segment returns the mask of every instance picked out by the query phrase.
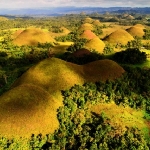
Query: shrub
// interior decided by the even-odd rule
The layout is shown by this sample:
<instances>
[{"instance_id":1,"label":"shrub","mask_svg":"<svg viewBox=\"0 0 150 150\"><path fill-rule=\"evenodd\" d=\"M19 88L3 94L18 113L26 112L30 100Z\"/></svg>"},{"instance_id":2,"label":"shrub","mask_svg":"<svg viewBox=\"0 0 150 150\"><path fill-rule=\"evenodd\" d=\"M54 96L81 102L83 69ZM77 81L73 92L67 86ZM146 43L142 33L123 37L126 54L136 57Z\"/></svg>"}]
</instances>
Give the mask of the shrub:
<instances>
[{"instance_id":1,"label":"shrub","mask_svg":"<svg viewBox=\"0 0 150 150\"><path fill-rule=\"evenodd\" d=\"M135 64L144 63L142 62L146 61L146 54L145 52L141 52L138 48L129 48L124 51L119 52L115 53L113 59L118 62L120 63L131 64Z\"/></svg>"}]
</instances>

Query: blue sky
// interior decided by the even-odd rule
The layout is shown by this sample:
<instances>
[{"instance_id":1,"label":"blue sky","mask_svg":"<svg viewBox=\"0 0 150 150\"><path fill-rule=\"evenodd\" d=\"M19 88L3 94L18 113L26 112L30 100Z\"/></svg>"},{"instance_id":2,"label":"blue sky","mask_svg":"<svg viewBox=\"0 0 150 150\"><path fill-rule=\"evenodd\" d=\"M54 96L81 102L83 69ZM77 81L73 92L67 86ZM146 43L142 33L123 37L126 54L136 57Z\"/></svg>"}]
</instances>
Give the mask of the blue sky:
<instances>
[{"instance_id":1,"label":"blue sky","mask_svg":"<svg viewBox=\"0 0 150 150\"><path fill-rule=\"evenodd\" d=\"M150 7L150 0L0 0L0 8L31 8L46 7L50 7L67 6L89 6L106 7L113 7L118 6L127 7L125 6L134 7Z\"/></svg>"}]
</instances>

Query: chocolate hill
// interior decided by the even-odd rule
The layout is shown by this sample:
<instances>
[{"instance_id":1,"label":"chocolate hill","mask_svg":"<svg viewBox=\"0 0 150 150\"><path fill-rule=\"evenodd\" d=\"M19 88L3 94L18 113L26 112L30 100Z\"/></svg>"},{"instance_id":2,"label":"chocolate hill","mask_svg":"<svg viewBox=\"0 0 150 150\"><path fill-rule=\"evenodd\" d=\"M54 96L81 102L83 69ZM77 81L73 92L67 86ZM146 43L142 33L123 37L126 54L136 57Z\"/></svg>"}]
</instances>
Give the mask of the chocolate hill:
<instances>
[{"instance_id":1,"label":"chocolate hill","mask_svg":"<svg viewBox=\"0 0 150 150\"><path fill-rule=\"evenodd\" d=\"M104 41L106 41L113 44L120 44L125 45L129 42L128 41L134 40L133 36L132 36L126 31L122 29L119 29L113 32L109 35L104 38Z\"/></svg>"},{"instance_id":2,"label":"chocolate hill","mask_svg":"<svg viewBox=\"0 0 150 150\"><path fill-rule=\"evenodd\" d=\"M137 26L133 26L125 30L129 33L134 37L143 37L144 35L144 33L143 28Z\"/></svg>"},{"instance_id":3,"label":"chocolate hill","mask_svg":"<svg viewBox=\"0 0 150 150\"><path fill-rule=\"evenodd\" d=\"M94 38L86 42L84 47L87 49L92 50L94 50L99 53L103 53L104 47L105 47L105 43L97 37L95 38Z\"/></svg>"},{"instance_id":4,"label":"chocolate hill","mask_svg":"<svg viewBox=\"0 0 150 150\"><path fill-rule=\"evenodd\" d=\"M23 31L13 40L14 44L18 45L19 46L24 45L28 45L33 46L38 44L38 43L55 42L55 41L48 32L46 32L38 28L28 28L30 29L26 29Z\"/></svg>"},{"instance_id":5,"label":"chocolate hill","mask_svg":"<svg viewBox=\"0 0 150 150\"><path fill-rule=\"evenodd\" d=\"M86 82L106 81L108 79L113 80L120 77L124 73L124 69L115 62L111 60L101 60L93 62L83 65L78 65L71 63L55 58L50 58L44 60L40 62L36 65L32 67L26 72L16 81L12 87L12 89L0 96L0 121L2 122L0 125L0 131L1 135L8 137L17 136L29 137L33 133L35 134L42 133L43 135L47 133L53 133L59 126L57 118L57 111L58 107L62 105L62 101L61 90L65 90L69 88L75 84L82 84Z\"/></svg>"}]
</instances>

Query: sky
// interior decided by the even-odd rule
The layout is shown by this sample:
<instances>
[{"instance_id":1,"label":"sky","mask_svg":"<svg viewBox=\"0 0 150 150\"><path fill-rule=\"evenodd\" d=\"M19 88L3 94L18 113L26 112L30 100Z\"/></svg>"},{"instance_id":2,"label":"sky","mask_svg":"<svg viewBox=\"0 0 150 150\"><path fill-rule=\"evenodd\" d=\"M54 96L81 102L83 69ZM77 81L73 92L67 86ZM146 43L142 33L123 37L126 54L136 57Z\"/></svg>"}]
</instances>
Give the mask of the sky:
<instances>
[{"instance_id":1,"label":"sky","mask_svg":"<svg viewBox=\"0 0 150 150\"><path fill-rule=\"evenodd\" d=\"M0 0L0 8L33 8L50 7L68 6L75 6L80 7L85 6L107 7L127 7L150 7L150 0Z\"/></svg>"}]
</instances>

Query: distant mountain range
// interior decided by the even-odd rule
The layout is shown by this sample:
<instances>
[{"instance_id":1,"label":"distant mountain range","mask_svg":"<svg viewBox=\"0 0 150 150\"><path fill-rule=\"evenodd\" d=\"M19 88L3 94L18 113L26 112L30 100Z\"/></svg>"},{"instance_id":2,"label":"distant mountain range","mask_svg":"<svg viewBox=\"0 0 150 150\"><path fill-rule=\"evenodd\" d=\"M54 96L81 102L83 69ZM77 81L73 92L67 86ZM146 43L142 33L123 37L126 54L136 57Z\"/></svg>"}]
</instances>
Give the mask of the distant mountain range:
<instances>
[{"instance_id":1,"label":"distant mountain range","mask_svg":"<svg viewBox=\"0 0 150 150\"><path fill-rule=\"evenodd\" d=\"M28 8L12 9L0 9L0 15L25 15L29 16L36 15L55 16L67 14L78 14L82 12L88 13L87 14L96 12L99 13L113 12L116 13L127 13L125 12L135 13L150 14L150 7L133 7L135 8L129 7L111 7L107 8L101 7L52 7L48 8L32 8L26 9Z\"/></svg>"}]
</instances>

